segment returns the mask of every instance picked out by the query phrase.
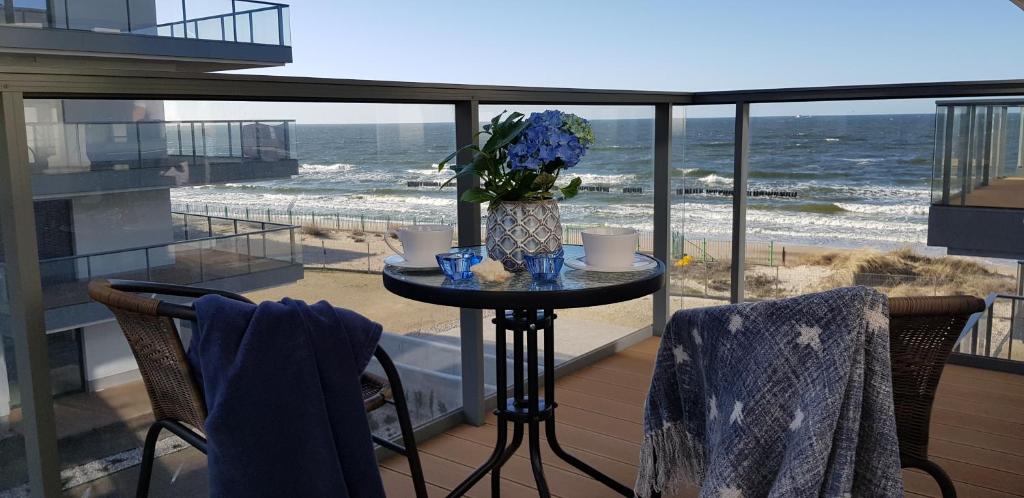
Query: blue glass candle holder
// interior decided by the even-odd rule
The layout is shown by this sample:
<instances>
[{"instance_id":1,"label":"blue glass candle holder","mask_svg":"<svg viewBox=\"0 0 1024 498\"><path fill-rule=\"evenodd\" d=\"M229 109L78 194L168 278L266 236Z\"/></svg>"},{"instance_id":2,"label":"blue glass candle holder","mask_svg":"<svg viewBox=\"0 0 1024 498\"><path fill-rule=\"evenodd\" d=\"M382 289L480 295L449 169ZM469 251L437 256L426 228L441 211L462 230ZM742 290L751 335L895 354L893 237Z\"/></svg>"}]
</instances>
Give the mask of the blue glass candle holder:
<instances>
[{"instance_id":1,"label":"blue glass candle holder","mask_svg":"<svg viewBox=\"0 0 1024 498\"><path fill-rule=\"evenodd\" d=\"M525 266L535 281L540 282L552 282L558 279L564 260L563 253L547 253L525 254L523 255Z\"/></svg>"},{"instance_id":2,"label":"blue glass candle holder","mask_svg":"<svg viewBox=\"0 0 1024 498\"><path fill-rule=\"evenodd\" d=\"M454 253L444 253L436 255L436 259L443 273L449 278L454 281L470 279L474 276L470 268L481 261L482 257L478 254L466 252L456 252Z\"/></svg>"}]
</instances>

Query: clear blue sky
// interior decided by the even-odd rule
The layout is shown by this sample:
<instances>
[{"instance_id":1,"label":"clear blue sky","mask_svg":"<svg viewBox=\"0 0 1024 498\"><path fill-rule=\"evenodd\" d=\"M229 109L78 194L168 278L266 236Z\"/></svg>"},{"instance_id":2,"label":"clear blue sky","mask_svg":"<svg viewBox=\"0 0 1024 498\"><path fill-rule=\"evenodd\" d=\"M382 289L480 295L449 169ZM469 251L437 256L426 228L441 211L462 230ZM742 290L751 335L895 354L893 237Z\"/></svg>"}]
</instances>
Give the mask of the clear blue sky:
<instances>
[{"instance_id":1,"label":"clear blue sky","mask_svg":"<svg viewBox=\"0 0 1024 498\"><path fill-rule=\"evenodd\" d=\"M267 74L411 81L598 88L695 91L802 86L1024 78L1024 12L1008 0L848 0L788 1L522 0L507 2L424 0L283 0L290 4L294 62L284 67L246 71ZM933 112L931 102L905 101L884 103L842 103L772 106L754 110L760 114L840 114L852 112Z\"/></svg>"}]
</instances>

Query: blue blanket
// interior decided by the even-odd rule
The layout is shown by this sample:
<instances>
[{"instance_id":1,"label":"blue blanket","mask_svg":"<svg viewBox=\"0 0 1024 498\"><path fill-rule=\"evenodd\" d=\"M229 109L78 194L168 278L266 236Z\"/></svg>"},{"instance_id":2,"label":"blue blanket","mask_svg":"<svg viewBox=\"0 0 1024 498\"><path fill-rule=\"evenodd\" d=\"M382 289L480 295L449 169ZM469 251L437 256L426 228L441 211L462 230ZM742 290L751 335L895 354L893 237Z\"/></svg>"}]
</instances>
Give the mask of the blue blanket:
<instances>
[{"instance_id":1,"label":"blue blanket","mask_svg":"<svg viewBox=\"0 0 1024 498\"><path fill-rule=\"evenodd\" d=\"M859 286L777 301L677 311L663 335L646 407L643 440L636 492L645 498L653 490L675 490L684 483L701 487L700 497L880 497L903 496L894 413L889 351L887 298L876 291Z\"/></svg>"},{"instance_id":2,"label":"blue blanket","mask_svg":"<svg viewBox=\"0 0 1024 498\"><path fill-rule=\"evenodd\" d=\"M202 388L209 413L204 428L208 438L209 484L211 497L384 497L384 493L362 401L360 376L373 354L381 333L381 326L353 312L332 307L324 301L311 305L290 299L253 305L215 296L206 296L194 302L199 324L191 339L188 358Z\"/></svg>"}]
</instances>

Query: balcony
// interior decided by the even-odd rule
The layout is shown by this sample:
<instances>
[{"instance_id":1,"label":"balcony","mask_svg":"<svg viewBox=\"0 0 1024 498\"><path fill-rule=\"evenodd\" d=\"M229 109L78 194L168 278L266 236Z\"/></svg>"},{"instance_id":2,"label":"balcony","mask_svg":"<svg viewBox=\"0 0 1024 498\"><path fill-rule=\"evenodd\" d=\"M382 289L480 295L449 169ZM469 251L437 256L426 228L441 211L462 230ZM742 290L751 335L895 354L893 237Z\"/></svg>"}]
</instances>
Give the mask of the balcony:
<instances>
[{"instance_id":1,"label":"balcony","mask_svg":"<svg viewBox=\"0 0 1024 498\"><path fill-rule=\"evenodd\" d=\"M40 90L35 75L9 75L11 90L27 100L60 98L212 100L230 112L238 98L318 107L317 111L343 118L348 103L431 107L404 109L424 123L367 122L340 128L320 127L309 142L337 147L302 170L308 197L265 195L273 200L233 206L215 190L206 197L175 202L211 202L214 213L232 206L271 216L284 212L309 220L306 232L323 270L307 272L305 280L247 294L253 299L329 299L380 321L389 333L384 347L396 353L422 435L426 475L440 495L479 463L491 444L494 342L484 315L412 302L387 293L373 270L388 232L373 233L373 210L405 213L414 223L423 206L440 206L448 220L458 219L460 243L479 244L480 209L454 201L455 192L427 188L407 196L409 181L436 181L434 162L480 128L476 117L543 102L559 108L581 104L598 107L644 106L643 120L628 116L607 125L637 134L630 143L608 142L607 149L628 151L605 162L617 166L630 160L635 171L609 171L605 180L640 173L613 198L611 186L594 192L610 208L628 207L624 223L652 223L651 238L643 244L662 260L675 261L667 285L654 296L602 309L559 310L562 343L555 343L561 389L559 423L567 445L616 478L631 481L644 392L649 380L656 333L674 309L784 296L851 284L880 266L879 272L906 271L888 290L920 294L946 292L948 288L903 285L923 274L910 265L849 265L843 274L834 273L843 254L803 254L791 244L788 257L771 242L779 226L813 218L827 236L840 221L871 222L846 230L859 239L897 230L907 203L870 205L882 214L872 217L835 205L814 204L810 188L771 206L755 193L767 186L792 184L762 161L777 154L762 141L752 140L748 124L761 133L795 118L750 119L751 105L766 114L776 102L1020 95L1024 82L988 82L690 93L627 92L320 80L221 75L159 79L144 75L64 76ZM1020 376L957 365L946 368L934 421L933 453L952 474L964 496L1013 496L1023 489L1017 401L1008 393L1022 386ZM924 114L924 154L918 154L920 142L896 134L887 150L872 139L886 132L875 118L842 122L799 118L800 136L814 136L819 151L866 135L871 154L840 156L857 164L838 172L857 178L877 156L903 156L919 169L899 181L911 182L928 197L922 179L932 145L931 117ZM221 282L231 277L207 277L209 271L240 271L258 256L228 218L196 217L178 229L180 244L198 244L209 252L181 253L181 270L160 278ZM126 470L68 486L71 495L118 493L134 487L138 434L123 430L119 444L83 448L61 439L58 455L47 460L29 456L27 467L60 470L68 475L95 462L117 461ZM77 393L58 399L55 418L37 417L39 426L57 427L58 438L81 426L74 410L88 403L114 424L130 417L129 430L144 426L148 403L138 382L117 392ZM187 449L167 452L159 461L153 487L172 495L203 493L206 458ZM551 484L563 496L609 494L589 480L546 457ZM687 148L689 156L677 155L691 136L673 115L691 107L725 105L730 117L686 124L689 130L708 133L700 147ZM164 134L163 154L188 157L192 136L203 137L203 126L180 127ZM503 474L509 494L529 496L532 475L518 455ZM390 494L403 497L409 489L402 460L381 460ZM133 255L138 266L110 273L153 279L153 260L165 257L164 249L154 248ZM7 189L15 202L0 209L30 219L32 199L27 190ZM12 282L12 297L54 299L27 278ZM103 266L103 254L51 271L40 265L44 277ZM694 241L717 239L697 232L707 220L715 221L725 242L719 251ZM934 497L933 484L918 473L906 474L909 493ZM14 337L37 337L41 320L23 320L12 327ZM694 188L688 165L718 169L698 177L722 188ZM33 352L31 344L16 351L42 379L48 365L21 350ZM32 222L5 227L16 242L34 236ZM6 239L10 259L34 268L35 260ZM843 187L845 204L872 185L866 181ZM697 191L707 202L682 206L672 198ZM227 255L212 256L222 233L213 227L223 226L223 240L234 239ZM790 150L810 139L786 135L779 141ZM24 151L25 137L13 136L11 150ZM795 178L822 179L823 173L803 170ZM316 212L342 208L358 212L346 230L348 211ZM427 121L438 115L455 117L447 124ZM986 355L985 341L976 341L976 356ZM1009 277L1001 273L990 278L1002 287ZM585 207L574 214L595 216L601 213ZM46 182L45 173L35 173L31 183ZM387 412L375 427L387 430ZM51 402L45 394L34 393L40 404ZM819 158L839 157L836 153L815 152ZM31 319L32 311L13 310ZM398 343L417 346L398 351ZM767 247L763 259L755 247Z\"/></svg>"},{"instance_id":2,"label":"balcony","mask_svg":"<svg viewBox=\"0 0 1024 498\"><path fill-rule=\"evenodd\" d=\"M113 54L149 58L186 59L201 60L207 64L237 68L280 65L291 61L289 5L259 0L230 0L231 12L197 16L190 12L205 11L210 8L197 2L169 0L117 0L113 2L57 0L47 7L47 3L22 0L8 0L0 3L0 28L4 33L0 51L26 51L46 53L70 52L100 57Z\"/></svg>"},{"instance_id":3,"label":"balcony","mask_svg":"<svg viewBox=\"0 0 1024 498\"><path fill-rule=\"evenodd\" d=\"M296 226L173 212L175 242L42 260L40 266L43 288L43 302L48 330L56 330L109 317L106 309L91 302L87 292L88 282L95 278L137 279L179 284L201 284L208 287L236 290L269 287L302 279L301 241Z\"/></svg>"},{"instance_id":4,"label":"balcony","mask_svg":"<svg viewBox=\"0 0 1024 498\"><path fill-rule=\"evenodd\" d=\"M288 177L297 173L298 163L294 157L293 120L270 121L186 121L78 123L29 123L26 128L29 139L29 167L32 172L33 195L38 198L59 197L115 191L150 189Z\"/></svg>"},{"instance_id":5,"label":"balcony","mask_svg":"<svg viewBox=\"0 0 1024 498\"><path fill-rule=\"evenodd\" d=\"M929 213L928 245L947 247L950 254L1005 258L1024 258L1024 231L1019 230L1024 219L1024 124L1021 118L1024 100L962 100L937 102L936 121L936 135L932 189L932 203Z\"/></svg>"}]
</instances>

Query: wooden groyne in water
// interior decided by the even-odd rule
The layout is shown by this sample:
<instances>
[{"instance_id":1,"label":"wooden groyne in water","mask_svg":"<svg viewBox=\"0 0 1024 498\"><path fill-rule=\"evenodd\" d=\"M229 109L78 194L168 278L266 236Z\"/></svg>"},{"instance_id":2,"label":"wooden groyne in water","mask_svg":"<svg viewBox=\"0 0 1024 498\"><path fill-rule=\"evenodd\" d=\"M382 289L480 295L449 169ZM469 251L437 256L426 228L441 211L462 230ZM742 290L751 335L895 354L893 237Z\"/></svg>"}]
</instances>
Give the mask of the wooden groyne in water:
<instances>
[{"instance_id":1,"label":"wooden groyne in water","mask_svg":"<svg viewBox=\"0 0 1024 498\"><path fill-rule=\"evenodd\" d=\"M733 189L683 188L679 188L674 192L678 195L710 195L731 196L734 194ZM799 191L779 190L751 189L747 191L747 197L769 197L798 198Z\"/></svg>"},{"instance_id":2,"label":"wooden groyne in water","mask_svg":"<svg viewBox=\"0 0 1024 498\"><path fill-rule=\"evenodd\" d=\"M705 195L732 196L734 190L723 188L678 188L673 191L677 195ZM748 197L798 198L799 192L794 190L750 189L746 192ZM411 188L432 187L454 187L456 183L452 182L446 185L438 181L407 181L406 186ZM580 191L589 192L612 193L614 188L608 186L592 185L584 185L579 187ZM614 189L616 193L620 192L624 194L642 194L651 190L643 187L622 187Z\"/></svg>"},{"instance_id":3,"label":"wooden groyne in water","mask_svg":"<svg viewBox=\"0 0 1024 498\"><path fill-rule=\"evenodd\" d=\"M419 187L456 187L456 182L451 182L446 185L442 182L434 181L407 181L405 186L414 188Z\"/></svg>"}]
</instances>

